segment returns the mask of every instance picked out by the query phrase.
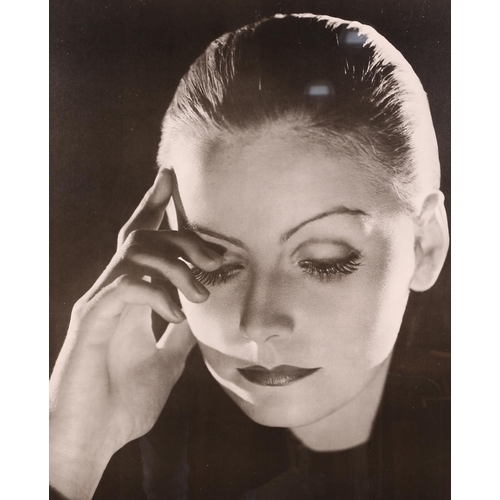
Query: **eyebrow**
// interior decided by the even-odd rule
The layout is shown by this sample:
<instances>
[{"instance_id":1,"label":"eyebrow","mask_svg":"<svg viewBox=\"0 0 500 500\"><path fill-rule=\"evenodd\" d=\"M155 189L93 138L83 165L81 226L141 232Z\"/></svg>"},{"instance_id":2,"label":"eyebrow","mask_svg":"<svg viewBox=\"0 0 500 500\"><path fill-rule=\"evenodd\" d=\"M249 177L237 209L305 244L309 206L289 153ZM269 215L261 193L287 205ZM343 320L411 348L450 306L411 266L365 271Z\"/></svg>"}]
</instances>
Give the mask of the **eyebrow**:
<instances>
[{"instance_id":1,"label":"eyebrow","mask_svg":"<svg viewBox=\"0 0 500 500\"><path fill-rule=\"evenodd\" d=\"M247 247L245 243L242 240L224 235L203 226L197 224L187 223L183 225L184 229L193 231L225 241L230 243L235 246L246 249Z\"/></svg>"},{"instance_id":2,"label":"eyebrow","mask_svg":"<svg viewBox=\"0 0 500 500\"><path fill-rule=\"evenodd\" d=\"M304 226L315 221L334 215L343 215L369 217L367 213L358 209L350 209L344 206L337 206L330 210L323 212L304 221L284 233L280 238L280 244L283 244ZM200 225L187 222L183 225L184 229L194 231L209 236L228 242L238 247L246 249L247 247L243 241L239 239L227 236Z\"/></svg>"},{"instance_id":3,"label":"eyebrow","mask_svg":"<svg viewBox=\"0 0 500 500\"><path fill-rule=\"evenodd\" d=\"M342 215L370 217L367 213L361 210L357 209L351 209L344 206L338 206L312 217L304 221L296 226L285 233L280 237L280 243L282 244L288 240L292 236L303 227L308 224L315 221L334 215Z\"/></svg>"}]
</instances>

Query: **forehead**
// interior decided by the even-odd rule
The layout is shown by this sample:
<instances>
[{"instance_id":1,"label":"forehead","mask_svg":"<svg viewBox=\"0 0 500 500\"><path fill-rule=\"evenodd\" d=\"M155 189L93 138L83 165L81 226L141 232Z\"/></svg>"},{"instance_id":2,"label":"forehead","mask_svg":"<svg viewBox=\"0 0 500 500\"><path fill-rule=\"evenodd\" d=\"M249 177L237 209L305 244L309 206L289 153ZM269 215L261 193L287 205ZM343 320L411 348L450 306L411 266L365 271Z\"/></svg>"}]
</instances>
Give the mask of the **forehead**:
<instances>
[{"instance_id":1,"label":"forehead","mask_svg":"<svg viewBox=\"0 0 500 500\"><path fill-rule=\"evenodd\" d=\"M269 228L273 223L284 227L330 209L334 206L343 206L375 215L384 211L391 211L397 208L397 199L388 182L377 179L372 170L366 167L367 159L351 153L339 144L329 147L295 132L282 128L270 128L251 133L225 136L216 141L201 143L178 142L171 150L170 162L176 172L180 196L189 222L206 225L219 231L241 232L241 228L256 225Z\"/></svg>"}]
</instances>

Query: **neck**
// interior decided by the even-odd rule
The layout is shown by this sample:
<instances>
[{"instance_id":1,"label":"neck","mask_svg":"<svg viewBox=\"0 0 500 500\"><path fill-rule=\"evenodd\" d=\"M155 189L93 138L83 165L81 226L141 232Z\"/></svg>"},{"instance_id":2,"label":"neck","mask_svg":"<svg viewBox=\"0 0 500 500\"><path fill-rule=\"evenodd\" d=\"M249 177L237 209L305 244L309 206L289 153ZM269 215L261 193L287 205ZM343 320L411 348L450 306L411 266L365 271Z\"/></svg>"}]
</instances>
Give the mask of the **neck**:
<instances>
[{"instance_id":1,"label":"neck","mask_svg":"<svg viewBox=\"0 0 500 500\"><path fill-rule=\"evenodd\" d=\"M391 355L381 364L375 376L361 392L351 401L339 409L333 412L326 417L312 424L291 429L292 433L308 448L315 451L338 451L355 447L368 441L381 399L390 363Z\"/></svg>"}]
</instances>

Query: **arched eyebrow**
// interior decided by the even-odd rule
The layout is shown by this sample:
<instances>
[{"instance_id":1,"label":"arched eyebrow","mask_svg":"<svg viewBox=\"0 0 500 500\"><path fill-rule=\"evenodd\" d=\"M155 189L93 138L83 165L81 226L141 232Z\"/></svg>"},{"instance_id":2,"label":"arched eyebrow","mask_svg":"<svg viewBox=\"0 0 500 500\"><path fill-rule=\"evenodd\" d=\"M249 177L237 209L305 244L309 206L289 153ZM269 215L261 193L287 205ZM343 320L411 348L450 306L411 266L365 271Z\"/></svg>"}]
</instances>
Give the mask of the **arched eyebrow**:
<instances>
[{"instance_id":1,"label":"arched eyebrow","mask_svg":"<svg viewBox=\"0 0 500 500\"><path fill-rule=\"evenodd\" d=\"M280 244L284 244L287 240L303 227L312 222L334 215L346 215L358 217L370 217L367 213L358 209L350 209L344 206L337 206L332 209L314 216L300 223L283 234L280 238ZM193 231L231 243L231 244L241 248L247 249L247 245L242 240L228 236L222 234L205 227L192 223L187 222L183 225L184 229Z\"/></svg>"},{"instance_id":2,"label":"arched eyebrow","mask_svg":"<svg viewBox=\"0 0 500 500\"><path fill-rule=\"evenodd\" d=\"M357 209L351 209L347 207L343 206L338 206L312 217L302 222L296 226L284 233L280 238L280 243L283 244L292 236L303 227L308 224L317 220L334 215L346 215L358 217L360 216L365 217L370 217L367 213L361 210Z\"/></svg>"},{"instance_id":3,"label":"arched eyebrow","mask_svg":"<svg viewBox=\"0 0 500 500\"><path fill-rule=\"evenodd\" d=\"M209 236L228 242L235 246L245 249L247 249L246 244L241 240L233 237L227 236L200 225L188 222L183 225L184 229L189 230Z\"/></svg>"}]
</instances>

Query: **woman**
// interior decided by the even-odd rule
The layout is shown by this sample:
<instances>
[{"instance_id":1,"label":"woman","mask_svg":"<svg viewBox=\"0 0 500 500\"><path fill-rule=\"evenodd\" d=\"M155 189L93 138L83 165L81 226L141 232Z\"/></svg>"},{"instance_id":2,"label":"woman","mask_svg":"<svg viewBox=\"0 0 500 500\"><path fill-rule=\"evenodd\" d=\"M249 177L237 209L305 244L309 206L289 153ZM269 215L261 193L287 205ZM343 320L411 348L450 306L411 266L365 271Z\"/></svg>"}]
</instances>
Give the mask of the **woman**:
<instances>
[{"instance_id":1,"label":"woman","mask_svg":"<svg viewBox=\"0 0 500 500\"><path fill-rule=\"evenodd\" d=\"M69 332L51 378L51 485L69 499L91 498L110 457L127 443L142 436L146 493L149 498L417 498L437 494L440 486L418 462L429 460L433 449L414 444L427 439L418 430L400 435L410 454L385 451L399 396L416 381L391 382L394 348L410 290L423 291L435 284L448 250L448 232L439 180L439 159L426 94L411 67L390 44L370 27L324 16L296 15L270 18L217 39L195 63L181 81L165 118L158 156L159 172L154 184L120 234L117 253L95 285L74 307ZM151 310L170 324L157 343L151 322ZM166 210L169 229L159 229ZM241 431L234 435L224 417Z\"/></svg>"}]
</instances>

